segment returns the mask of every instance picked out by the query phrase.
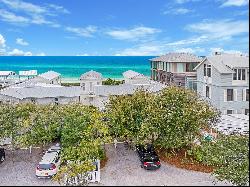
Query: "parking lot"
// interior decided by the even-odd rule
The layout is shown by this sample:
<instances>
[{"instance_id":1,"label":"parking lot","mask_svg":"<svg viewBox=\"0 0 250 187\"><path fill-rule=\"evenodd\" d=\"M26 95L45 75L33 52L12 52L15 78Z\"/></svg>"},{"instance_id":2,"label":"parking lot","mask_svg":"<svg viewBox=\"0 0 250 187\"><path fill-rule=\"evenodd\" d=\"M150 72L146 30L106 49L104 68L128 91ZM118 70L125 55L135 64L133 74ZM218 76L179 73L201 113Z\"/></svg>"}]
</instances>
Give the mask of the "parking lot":
<instances>
[{"instance_id":1,"label":"parking lot","mask_svg":"<svg viewBox=\"0 0 250 187\"><path fill-rule=\"evenodd\" d=\"M118 185L152 185L167 186L172 185L176 186L183 185L198 186L205 185L209 186L218 185L230 185L221 182L214 184L213 181L215 179L208 174L180 169L176 168L165 163L162 163L162 167L158 170L154 171L147 171L141 168L139 160L136 154L133 150L126 150L123 144L119 144L116 150L113 145L107 145L106 147L107 155L109 159L105 167L101 171L101 183L97 184L91 184L91 186L98 185L96 186L111 185L111 186ZM30 155L28 150L20 150L12 154L12 151L6 151L6 161L0 165L0 185L14 186L18 185L39 186L44 185L48 186L59 185L59 184L48 179L37 179L35 175L35 169L42 156L42 150L38 149L34 149Z\"/></svg>"}]
</instances>

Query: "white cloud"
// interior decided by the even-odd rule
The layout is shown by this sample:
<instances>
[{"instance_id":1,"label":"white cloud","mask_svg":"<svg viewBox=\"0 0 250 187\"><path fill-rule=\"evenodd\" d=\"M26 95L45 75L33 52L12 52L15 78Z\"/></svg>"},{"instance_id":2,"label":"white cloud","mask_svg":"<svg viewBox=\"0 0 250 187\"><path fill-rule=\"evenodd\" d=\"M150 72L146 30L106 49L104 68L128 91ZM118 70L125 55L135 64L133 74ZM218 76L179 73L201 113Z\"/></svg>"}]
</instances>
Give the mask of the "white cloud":
<instances>
[{"instance_id":1,"label":"white cloud","mask_svg":"<svg viewBox=\"0 0 250 187\"><path fill-rule=\"evenodd\" d=\"M3 3L13 11L17 13L15 13L5 10L0 10L0 17L2 17L2 20L7 22L19 24L36 24L40 25L45 24L52 27L59 27L61 26L57 23L53 21L48 20L46 16L57 16L59 12L60 13L68 13L70 12L66 9L64 7L52 4L47 4L47 6L41 6L19 0L0 0ZM21 12L27 15L22 15L22 16L17 15L15 14Z\"/></svg>"},{"instance_id":2,"label":"white cloud","mask_svg":"<svg viewBox=\"0 0 250 187\"><path fill-rule=\"evenodd\" d=\"M16 43L20 45L25 46L29 45L29 43L25 41L23 41L25 40L21 38L17 38L16 41Z\"/></svg>"},{"instance_id":3,"label":"white cloud","mask_svg":"<svg viewBox=\"0 0 250 187\"><path fill-rule=\"evenodd\" d=\"M247 20L239 20L235 21L229 20L216 20L218 21L213 21L207 22L207 21L199 23L191 24L185 28L191 32L199 33L211 39L219 38L222 39L228 39L234 36L238 36L245 33L249 33L249 24Z\"/></svg>"},{"instance_id":4,"label":"white cloud","mask_svg":"<svg viewBox=\"0 0 250 187\"><path fill-rule=\"evenodd\" d=\"M0 10L0 19L7 22L14 23L26 24L29 23L30 20L27 18L22 16L18 16L11 12L1 9Z\"/></svg>"},{"instance_id":5,"label":"white cloud","mask_svg":"<svg viewBox=\"0 0 250 187\"><path fill-rule=\"evenodd\" d=\"M211 55L215 53L215 52L219 52L231 54L245 54L241 51L237 50L224 50L223 48L215 47L214 48L210 48L210 53Z\"/></svg>"},{"instance_id":6,"label":"white cloud","mask_svg":"<svg viewBox=\"0 0 250 187\"><path fill-rule=\"evenodd\" d=\"M47 55L43 52L36 54L36 56L45 56Z\"/></svg>"},{"instance_id":7,"label":"white cloud","mask_svg":"<svg viewBox=\"0 0 250 187\"><path fill-rule=\"evenodd\" d=\"M238 6L244 6L249 4L249 0L227 0L220 6L223 7L236 6L240 7Z\"/></svg>"},{"instance_id":8,"label":"white cloud","mask_svg":"<svg viewBox=\"0 0 250 187\"><path fill-rule=\"evenodd\" d=\"M4 36L0 34L0 47L5 47L5 43L6 41L4 37L2 37Z\"/></svg>"},{"instance_id":9,"label":"white cloud","mask_svg":"<svg viewBox=\"0 0 250 187\"><path fill-rule=\"evenodd\" d=\"M74 33L79 36L84 37L93 37L93 34L97 31L97 27L93 26L89 26L84 28L74 27L66 27L66 31L68 31Z\"/></svg>"},{"instance_id":10,"label":"white cloud","mask_svg":"<svg viewBox=\"0 0 250 187\"><path fill-rule=\"evenodd\" d=\"M204 53L205 51L205 49L200 47L190 47L184 48L180 46L167 46L169 45L165 42L159 42L157 43L149 43L143 44L122 50L115 53L115 56L156 56L165 54L168 52L178 52L193 53L195 54L200 53Z\"/></svg>"},{"instance_id":11,"label":"white cloud","mask_svg":"<svg viewBox=\"0 0 250 187\"><path fill-rule=\"evenodd\" d=\"M139 26L141 27L136 27L132 29L123 30L121 29L114 30L106 32L106 34L114 38L114 39L123 40L138 41L136 40L145 39L147 37L151 36L157 33L161 32L161 30L154 28Z\"/></svg>"},{"instance_id":12,"label":"white cloud","mask_svg":"<svg viewBox=\"0 0 250 187\"><path fill-rule=\"evenodd\" d=\"M142 44L144 45L137 46L130 48L125 49L116 53L115 56L144 56L157 55L161 54L162 50L162 46L158 45L148 44Z\"/></svg>"},{"instance_id":13,"label":"white cloud","mask_svg":"<svg viewBox=\"0 0 250 187\"><path fill-rule=\"evenodd\" d=\"M78 54L75 56L91 56L89 54L85 53L83 54Z\"/></svg>"},{"instance_id":14,"label":"white cloud","mask_svg":"<svg viewBox=\"0 0 250 187\"><path fill-rule=\"evenodd\" d=\"M4 3L11 8L17 10L25 11L27 13L34 13L38 14L45 13L47 12L46 8L36 5L19 0L0 0Z\"/></svg>"},{"instance_id":15,"label":"white cloud","mask_svg":"<svg viewBox=\"0 0 250 187\"><path fill-rule=\"evenodd\" d=\"M163 12L163 14L168 14L179 15L183 15L194 11L189 9L183 8L169 8L169 9Z\"/></svg>"},{"instance_id":16,"label":"white cloud","mask_svg":"<svg viewBox=\"0 0 250 187\"><path fill-rule=\"evenodd\" d=\"M178 46L187 45L191 45L204 42L209 40L210 39L206 36L203 35L198 37L193 37L186 39L176 41L172 42L170 42L166 43L166 46Z\"/></svg>"},{"instance_id":17,"label":"white cloud","mask_svg":"<svg viewBox=\"0 0 250 187\"><path fill-rule=\"evenodd\" d=\"M21 50L17 49L15 49L7 54L11 55L9 56L32 56L32 53L30 52L25 52Z\"/></svg>"},{"instance_id":18,"label":"white cloud","mask_svg":"<svg viewBox=\"0 0 250 187\"><path fill-rule=\"evenodd\" d=\"M191 53L195 54L196 53L202 52L201 53L205 52L205 49L203 48L197 47L193 47L195 48L182 48L174 50L177 52Z\"/></svg>"},{"instance_id":19,"label":"white cloud","mask_svg":"<svg viewBox=\"0 0 250 187\"><path fill-rule=\"evenodd\" d=\"M66 9L62 6L60 6L53 4L48 4L48 7L55 10L55 11L66 14L70 14L70 11Z\"/></svg>"},{"instance_id":20,"label":"white cloud","mask_svg":"<svg viewBox=\"0 0 250 187\"><path fill-rule=\"evenodd\" d=\"M1 49L0 47L0 56L6 55L5 54L6 50L5 49Z\"/></svg>"}]
</instances>

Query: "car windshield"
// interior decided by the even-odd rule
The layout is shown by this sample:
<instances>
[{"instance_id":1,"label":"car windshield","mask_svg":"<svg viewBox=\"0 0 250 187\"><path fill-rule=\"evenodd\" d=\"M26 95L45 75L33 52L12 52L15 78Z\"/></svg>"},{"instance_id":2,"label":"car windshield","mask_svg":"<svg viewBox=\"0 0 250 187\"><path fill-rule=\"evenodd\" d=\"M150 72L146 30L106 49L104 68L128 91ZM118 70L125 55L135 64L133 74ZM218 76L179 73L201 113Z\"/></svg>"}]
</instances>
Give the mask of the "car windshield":
<instances>
[{"instance_id":1,"label":"car windshield","mask_svg":"<svg viewBox=\"0 0 250 187\"><path fill-rule=\"evenodd\" d=\"M39 164L39 169L47 170L51 168L52 164Z\"/></svg>"},{"instance_id":2,"label":"car windshield","mask_svg":"<svg viewBox=\"0 0 250 187\"><path fill-rule=\"evenodd\" d=\"M144 162L158 162L159 160L160 159L156 156L154 157L148 157L144 158Z\"/></svg>"}]
</instances>

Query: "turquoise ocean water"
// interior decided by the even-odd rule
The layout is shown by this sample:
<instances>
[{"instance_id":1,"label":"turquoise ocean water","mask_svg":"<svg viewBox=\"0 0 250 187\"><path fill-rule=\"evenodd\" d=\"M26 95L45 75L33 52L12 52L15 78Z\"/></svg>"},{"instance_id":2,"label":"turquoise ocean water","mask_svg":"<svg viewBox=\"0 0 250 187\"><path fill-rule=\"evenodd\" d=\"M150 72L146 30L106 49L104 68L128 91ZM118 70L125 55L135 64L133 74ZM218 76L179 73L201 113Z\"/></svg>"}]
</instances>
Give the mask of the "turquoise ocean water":
<instances>
[{"instance_id":1,"label":"turquoise ocean water","mask_svg":"<svg viewBox=\"0 0 250 187\"><path fill-rule=\"evenodd\" d=\"M129 70L133 70L143 74L150 77L150 65L149 60L153 56L89 56L34 56L30 57L18 56L2 56L0 59L0 71L6 71L4 70L14 71L18 74L18 71L31 70L37 70L39 74L47 71L52 70L61 73L63 80L67 81L74 80L78 80L81 74L91 70L94 70L101 73L106 78L113 78L118 79L122 78L122 72Z\"/></svg>"}]
</instances>

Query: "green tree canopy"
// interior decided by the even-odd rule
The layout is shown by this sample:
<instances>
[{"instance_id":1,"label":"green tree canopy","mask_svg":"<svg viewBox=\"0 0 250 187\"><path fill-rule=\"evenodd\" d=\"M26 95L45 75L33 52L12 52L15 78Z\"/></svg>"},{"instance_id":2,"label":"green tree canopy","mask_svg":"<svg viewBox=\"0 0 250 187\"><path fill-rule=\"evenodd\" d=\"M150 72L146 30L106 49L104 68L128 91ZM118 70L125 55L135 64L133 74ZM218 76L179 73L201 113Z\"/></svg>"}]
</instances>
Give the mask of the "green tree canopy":
<instances>
[{"instance_id":1,"label":"green tree canopy","mask_svg":"<svg viewBox=\"0 0 250 187\"><path fill-rule=\"evenodd\" d=\"M156 94L151 93L139 90L132 95L120 96L111 97L110 102L107 106L107 114L109 119L110 129L111 133L116 136L121 137L127 136L137 143L153 142L163 148L181 148L191 144L199 133L201 128L215 123L219 116L219 113L210 104L203 100L193 91L178 87L169 87Z\"/></svg>"}]
</instances>

